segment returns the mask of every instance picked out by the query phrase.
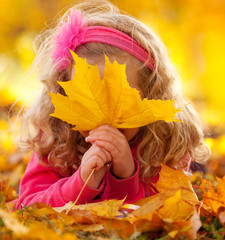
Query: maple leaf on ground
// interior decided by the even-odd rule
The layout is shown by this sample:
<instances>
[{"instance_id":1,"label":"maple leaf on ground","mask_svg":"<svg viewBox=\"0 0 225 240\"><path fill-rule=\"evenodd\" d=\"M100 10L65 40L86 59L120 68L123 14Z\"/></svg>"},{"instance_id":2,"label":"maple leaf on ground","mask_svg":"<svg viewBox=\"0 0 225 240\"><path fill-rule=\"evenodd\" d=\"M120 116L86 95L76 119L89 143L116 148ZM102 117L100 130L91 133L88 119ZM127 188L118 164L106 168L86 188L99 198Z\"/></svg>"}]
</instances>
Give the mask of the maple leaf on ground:
<instances>
[{"instance_id":1,"label":"maple leaf on ground","mask_svg":"<svg viewBox=\"0 0 225 240\"><path fill-rule=\"evenodd\" d=\"M116 200L110 199L112 200L105 200L100 202L94 203L85 204L79 205L74 205L71 209L77 211L75 210L91 211L92 213L102 217L108 217L110 218L115 217L121 215L121 214L119 211L119 209L122 205L125 199L121 200ZM71 202L70 202L61 207L57 207L53 209L57 211L57 212L61 212L65 210L68 210L73 203Z\"/></svg>"},{"instance_id":2,"label":"maple leaf on ground","mask_svg":"<svg viewBox=\"0 0 225 240\"><path fill-rule=\"evenodd\" d=\"M126 65L120 65L115 60L113 64L111 64L106 56L105 63L104 78L101 80L97 65L93 66L88 64L85 59L79 58L75 53L71 51L73 57L76 64L75 67L75 74L72 80L67 82L58 82L59 84L64 90L67 96L64 96L58 93L49 93L56 111L51 115L69 123L70 124L75 125L74 130L87 131L94 129L101 125L108 124L117 128L134 128L144 126L158 120L163 120L168 122L173 121L180 121L174 118L176 113L181 110L174 108L174 100L147 100L146 98L142 100L138 92L135 88L131 88L128 83L126 78L125 69Z\"/></svg>"},{"instance_id":3,"label":"maple leaf on ground","mask_svg":"<svg viewBox=\"0 0 225 240\"><path fill-rule=\"evenodd\" d=\"M130 213L125 217L119 220L114 218L112 226L114 228L120 224L119 234L124 236L124 223L128 230L126 236L131 236L128 234L132 234L132 226L135 226L136 231L141 232L152 231L156 231L162 228L166 228L168 224L175 223L181 223L176 228L179 232L184 231L185 235L190 236L195 236L199 226L199 217L194 217L196 210L195 205L197 206L199 202L193 190L188 177L182 172L178 170L173 170L166 166L162 165L159 181L155 186L160 191L157 194L144 199L140 200L133 204L131 204L131 208L135 210L135 205L141 205L138 209ZM195 227L192 222L196 219L196 224L198 223ZM161 179L166 180L166 184L161 182ZM129 204L125 204L126 208L129 208ZM166 185L170 185L169 189ZM170 174L172 174L172 178Z\"/></svg>"},{"instance_id":4,"label":"maple leaf on ground","mask_svg":"<svg viewBox=\"0 0 225 240\"><path fill-rule=\"evenodd\" d=\"M149 219L149 214L151 214L156 210L163 206L164 201L160 193L140 200L134 203L138 205L139 203L143 204L141 207L131 213L132 216L138 216L136 217L144 216L148 217ZM141 202L143 202L144 199L144 204ZM146 215L147 213L147 216Z\"/></svg>"},{"instance_id":5,"label":"maple leaf on ground","mask_svg":"<svg viewBox=\"0 0 225 240\"><path fill-rule=\"evenodd\" d=\"M163 205L157 212L158 216L165 221L169 222L173 222L183 219L181 220L186 220L191 216L193 215L195 207L189 203L186 203L186 202L182 200L181 191L181 189L177 191L174 196L170 197L169 198L165 200Z\"/></svg>"},{"instance_id":6,"label":"maple leaf on ground","mask_svg":"<svg viewBox=\"0 0 225 240\"><path fill-rule=\"evenodd\" d=\"M189 240L193 240L197 238L197 233L201 226L200 215L195 209L193 214L187 221L183 220L177 221L173 223L170 227L173 232L175 232L175 236L177 240L179 235L181 237L185 235L187 236Z\"/></svg>"},{"instance_id":7,"label":"maple leaf on ground","mask_svg":"<svg viewBox=\"0 0 225 240\"><path fill-rule=\"evenodd\" d=\"M165 165L161 164L161 170L159 174L159 178L158 182L154 185L161 195L165 197L166 198L173 196L178 190L181 190L181 199L195 205L200 203L194 191L189 177L186 175L180 170L173 169Z\"/></svg>"},{"instance_id":8,"label":"maple leaf on ground","mask_svg":"<svg viewBox=\"0 0 225 240\"><path fill-rule=\"evenodd\" d=\"M216 178L217 182L218 180L218 186L215 188L212 187L212 183L209 181L205 179L202 179L202 182L200 186L203 192L202 201L206 211L208 210L213 212L214 215L217 215L219 209L221 208L225 208L225 175L222 179L217 177Z\"/></svg>"},{"instance_id":9,"label":"maple leaf on ground","mask_svg":"<svg viewBox=\"0 0 225 240\"><path fill-rule=\"evenodd\" d=\"M168 224L172 224L177 227L171 229L175 231L174 234L178 231L179 233L183 231L185 235L193 239L196 234L197 230L201 227L199 225L200 221L199 218L199 214L196 215L196 207L200 204L195 193L193 189L189 178L181 171L172 169L162 164L159 180L155 185L155 186L159 192L157 194L136 202L135 204L141 204L141 207L127 215L127 219L128 217L132 223L136 225L137 231L139 226L141 231L150 231L155 230L161 226L163 228L167 228ZM144 227L140 224L144 219L145 221ZM196 221L196 225L193 224L193 221Z\"/></svg>"}]
</instances>

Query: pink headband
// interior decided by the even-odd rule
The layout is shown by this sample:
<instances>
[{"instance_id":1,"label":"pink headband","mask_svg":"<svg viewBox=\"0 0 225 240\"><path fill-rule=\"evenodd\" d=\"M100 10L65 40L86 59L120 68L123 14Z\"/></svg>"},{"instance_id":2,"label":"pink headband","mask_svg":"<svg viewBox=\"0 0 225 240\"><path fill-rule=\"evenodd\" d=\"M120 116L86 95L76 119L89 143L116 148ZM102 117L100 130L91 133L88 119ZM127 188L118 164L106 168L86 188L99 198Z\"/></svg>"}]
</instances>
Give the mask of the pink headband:
<instances>
[{"instance_id":1,"label":"pink headband","mask_svg":"<svg viewBox=\"0 0 225 240\"><path fill-rule=\"evenodd\" d=\"M136 40L135 40L128 35L118 30L112 28L101 26L87 26L87 21L84 19L80 10L72 10L71 14L68 18L67 22L64 22L58 29L58 34L54 38L54 50L52 55L54 63L57 63L57 69L60 71L67 68L69 63L68 59L71 59L72 57L68 49L75 51L76 48L81 45L90 42L94 42L105 43L119 48L129 53L134 56L142 62L146 64L153 72L154 68L154 61L152 57L148 54L146 50L139 45Z\"/></svg>"}]
</instances>

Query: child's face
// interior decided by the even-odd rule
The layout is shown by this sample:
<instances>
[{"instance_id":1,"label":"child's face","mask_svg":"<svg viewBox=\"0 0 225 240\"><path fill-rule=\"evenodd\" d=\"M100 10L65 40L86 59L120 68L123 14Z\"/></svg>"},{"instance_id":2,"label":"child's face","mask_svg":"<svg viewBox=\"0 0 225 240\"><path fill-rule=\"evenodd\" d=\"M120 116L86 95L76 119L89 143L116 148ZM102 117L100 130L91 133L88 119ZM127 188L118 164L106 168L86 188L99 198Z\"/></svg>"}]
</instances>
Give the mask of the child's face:
<instances>
[{"instance_id":1,"label":"child's face","mask_svg":"<svg viewBox=\"0 0 225 240\"><path fill-rule=\"evenodd\" d=\"M133 65L123 57L115 57L109 56L109 60L112 64L115 59L120 64L124 64L126 61L126 70L127 80L129 84L132 88L136 88L139 92L142 98L143 96L142 92L140 88L137 84L137 72ZM87 60L88 64L95 65L97 64L101 78L105 77L104 76L104 74L105 62L104 57L100 58L93 58L87 57ZM130 129L119 129L124 135L126 137L127 141L130 141L137 133L139 129L140 128L132 128ZM81 135L85 137L86 138L89 134L89 132L87 131L80 131Z\"/></svg>"}]
</instances>

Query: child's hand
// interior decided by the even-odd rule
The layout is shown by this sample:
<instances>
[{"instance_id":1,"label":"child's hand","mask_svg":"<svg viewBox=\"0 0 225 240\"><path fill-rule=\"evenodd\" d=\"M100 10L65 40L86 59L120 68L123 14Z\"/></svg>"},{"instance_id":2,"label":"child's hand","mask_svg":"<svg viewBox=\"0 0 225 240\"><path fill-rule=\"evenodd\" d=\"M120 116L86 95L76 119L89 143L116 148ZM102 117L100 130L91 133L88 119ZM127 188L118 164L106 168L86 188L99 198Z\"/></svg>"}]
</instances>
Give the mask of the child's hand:
<instances>
[{"instance_id":1,"label":"child's hand","mask_svg":"<svg viewBox=\"0 0 225 240\"><path fill-rule=\"evenodd\" d=\"M94 168L95 170L92 176L89 180L87 184L89 187L96 188L96 190L99 186L101 181L105 174L107 170L107 168L106 163L111 161L112 158L109 152L102 148L98 146L94 143L90 148L84 155L81 162L81 178L85 183Z\"/></svg>"},{"instance_id":2,"label":"child's hand","mask_svg":"<svg viewBox=\"0 0 225 240\"><path fill-rule=\"evenodd\" d=\"M126 138L119 130L111 126L107 125L104 125L97 128L90 132L88 137L86 139L87 142L91 142L104 149L111 154L112 158L113 166L113 172L117 177L122 178L127 178L131 176L135 173L135 166L132 155L130 147Z\"/></svg>"}]
</instances>

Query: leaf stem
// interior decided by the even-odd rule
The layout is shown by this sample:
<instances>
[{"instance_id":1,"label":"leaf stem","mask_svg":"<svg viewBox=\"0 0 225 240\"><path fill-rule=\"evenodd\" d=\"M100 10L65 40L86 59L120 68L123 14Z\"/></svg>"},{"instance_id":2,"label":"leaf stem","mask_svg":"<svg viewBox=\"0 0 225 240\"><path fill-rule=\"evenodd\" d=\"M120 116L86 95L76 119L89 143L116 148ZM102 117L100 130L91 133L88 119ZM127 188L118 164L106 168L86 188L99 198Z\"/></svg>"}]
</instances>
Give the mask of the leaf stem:
<instances>
[{"instance_id":1,"label":"leaf stem","mask_svg":"<svg viewBox=\"0 0 225 240\"><path fill-rule=\"evenodd\" d=\"M76 205L76 204L79 199L81 195L89 180L93 174L95 170L95 168L94 168L88 177L81 190L76 199L69 209L67 210L66 215L70 212L74 205Z\"/></svg>"}]
</instances>

